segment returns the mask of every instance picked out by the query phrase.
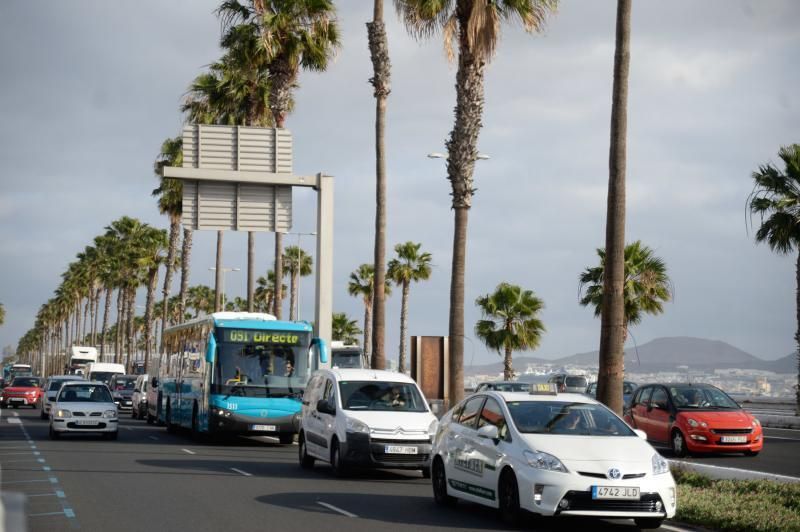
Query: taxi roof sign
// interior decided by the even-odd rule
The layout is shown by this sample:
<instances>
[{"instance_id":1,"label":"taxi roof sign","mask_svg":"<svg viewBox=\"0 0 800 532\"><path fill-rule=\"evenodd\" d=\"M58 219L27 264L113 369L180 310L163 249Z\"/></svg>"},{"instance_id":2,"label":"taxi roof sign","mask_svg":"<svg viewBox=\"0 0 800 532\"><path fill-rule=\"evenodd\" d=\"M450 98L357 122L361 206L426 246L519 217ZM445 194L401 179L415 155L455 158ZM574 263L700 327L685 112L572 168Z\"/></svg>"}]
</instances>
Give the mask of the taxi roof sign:
<instances>
[{"instance_id":1,"label":"taxi roof sign","mask_svg":"<svg viewBox=\"0 0 800 532\"><path fill-rule=\"evenodd\" d=\"M532 383L530 387L530 395L557 395L558 392L556 383Z\"/></svg>"}]
</instances>

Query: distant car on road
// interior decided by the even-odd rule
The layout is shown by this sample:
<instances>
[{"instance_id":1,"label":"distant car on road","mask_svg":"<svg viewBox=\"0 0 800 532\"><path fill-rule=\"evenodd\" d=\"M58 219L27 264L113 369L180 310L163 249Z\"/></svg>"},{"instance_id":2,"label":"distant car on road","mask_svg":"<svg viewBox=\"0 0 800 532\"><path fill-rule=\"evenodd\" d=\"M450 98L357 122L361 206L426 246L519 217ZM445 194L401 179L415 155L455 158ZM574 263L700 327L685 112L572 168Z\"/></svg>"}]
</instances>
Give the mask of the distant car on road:
<instances>
[{"instance_id":1,"label":"distant car on road","mask_svg":"<svg viewBox=\"0 0 800 532\"><path fill-rule=\"evenodd\" d=\"M639 528L658 528L664 519L675 516L677 501L676 487L666 460L644 440L644 433L632 429L608 408L583 394L557 393L555 383L533 383L529 393L487 391L467 397L442 418L433 444L431 473L435 502L441 505L451 505L456 498L498 509L506 523L517 526L524 511L544 516L581 516L633 518Z\"/></svg>"},{"instance_id":2,"label":"distant car on road","mask_svg":"<svg viewBox=\"0 0 800 532\"><path fill-rule=\"evenodd\" d=\"M623 381L623 398L624 406L628 406L635 391L639 384L631 381ZM586 389L586 395L596 399L597 382L592 382Z\"/></svg>"},{"instance_id":3,"label":"distant car on road","mask_svg":"<svg viewBox=\"0 0 800 532\"><path fill-rule=\"evenodd\" d=\"M588 383L588 379L582 375L575 375L564 373L557 373L548 377L547 382L556 384L559 392L562 393L585 393Z\"/></svg>"},{"instance_id":4,"label":"distant car on road","mask_svg":"<svg viewBox=\"0 0 800 532\"><path fill-rule=\"evenodd\" d=\"M138 375L128 374L129 375L119 374L115 374L111 379L109 385L114 401L118 406L119 411L124 412L128 412L133 410L132 396L133 396L135 385Z\"/></svg>"},{"instance_id":5,"label":"distant car on road","mask_svg":"<svg viewBox=\"0 0 800 532\"><path fill-rule=\"evenodd\" d=\"M635 392L625 417L632 426L646 432L649 440L655 444L669 446L677 458L693 453L723 453L736 452L755 457L762 449L764 444L761 423L720 389L708 384L671 383L667 384L649 384L639 387Z\"/></svg>"},{"instance_id":6,"label":"distant car on road","mask_svg":"<svg viewBox=\"0 0 800 532\"><path fill-rule=\"evenodd\" d=\"M134 419L144 419L147 413L147 393L150 383L149 374L139 374L135 382L133 393L131 397L132 405L131 414Z\"/></svg>"},{"instance_id":7,"label":"distant car on road","mask_svg":"<svg viewBox=\"0 0 800 532\"><path fill-rule=\"evenodd\" d=\"M118 411L107 385L98 381L68 381L63 384L54 404L51 409L49 429L50 438L55 440L65 433L99 433L108 439L117 439L118 431Z\"/></svg>"},{"instance_id":8,"label":"distant car on road","mask_svg":"<svg viewBox=\"0 0 800 532\"><path fill-rule=\"evenodd\" d=\"M41 400L41 406L40 419L48 419L52 405L56 398L60 389L64 382L80 380L83 378L79 375L60 375L49 377L43 387L43 394Z\"/></svg>"},{"instance_id":9,"label":"distant car on road","mask_svg":"<svg viewBox=\"0 0 800 532\"><path fill-rule=\"evenodd\" d=\"M476 393L492 390L506 392L527 392L530 388L530 383L514 381L493 381L481 383L476 387L475 392Z\"/></svg>"},{"instance_id":10,"label":"distant car on road","mask_svg":"<svg viewBox=\"0 0 800 532\"><path fill-rule=\"evenodd\" d=\"M0 393L0 407L4 408L8 406L15 408L22 406L29 406L37 409L39 400L42 395L42 391L41 387L43 379L41 377L27 376L15 376L8 385Z\"/></svg>"}]
</instances>

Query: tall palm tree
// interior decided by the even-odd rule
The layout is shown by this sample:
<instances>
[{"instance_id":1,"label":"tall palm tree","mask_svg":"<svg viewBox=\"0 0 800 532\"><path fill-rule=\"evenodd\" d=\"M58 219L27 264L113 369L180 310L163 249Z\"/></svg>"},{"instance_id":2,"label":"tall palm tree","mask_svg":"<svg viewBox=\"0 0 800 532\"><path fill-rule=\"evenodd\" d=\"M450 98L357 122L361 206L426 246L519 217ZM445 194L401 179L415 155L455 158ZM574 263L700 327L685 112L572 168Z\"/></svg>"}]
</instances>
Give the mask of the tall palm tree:
<instances>
[{"instance_id":1,"label":"tall palm tree","mask_svg":"<svg viewBox=\"0 0 800 532\"><path fill-rule=\"evenodd\" d=\"M627 105L630 50L631 0L617 0L616 38L613 78L609 160L609 170L605 246L608 257L604 279L604 293L609 295L604 300L601 312L601 328L597 398L618 414L622 415L623 399L624 355L623 349L625 337L624 262L626 202Z\"/></svg>"},{"instance_id":2,"label":"tall palm tree","mask_svg":"<svg viewBox=\"0 0 800 532\"><path fill-rule=\"evenodd\" d=\"M183 192L182 181L161 177L159 187L153 190L152 195L158 197L158 204L159 212L168 216L170 224L169 243L166 260L166 268L162 296L162 303L164 308L161 314L161 330L165 329L169 313L169 295L171 290L172 278L175 269L178 245L180 238L180 229L182 210L182 198ZM177 167L183 165L182 137L168 138L163 142L157 159L154 165L154 170L157 176L161 176L163 167ZM187 257L182 256L182 261Z\"/></svg>"},{"instance_id":3,"label":"tall palm tree","mask_svg":"<svg viewBox=\"0 0 800 532\"><path fill-rule=\"evenodd\" d=\"M370 359L372 316L372 307L374 288L374 266L371 264L361 264L355 271L350 274L350 280L348 284L348 293L352 296L357 297L361 297L365 308L363 333L364 337L363 347L365 359L370 360L372 369L376 369L374 358ZM391 289L387 281L384 287L384 293L390 293Z\"/></svg>"},{"instance_id":4,"label":"tall palm tree","mask_svg":"<svg viewBox=\"0 0 800 532\"><path fill-rule=\"evenodd\" d=\"M260 57L268 71L269 93L269 108L276 127L283 128L287 116L293 105L293 92L299 85L297 80L300 69L318 72L325 71L340 45L339 31L333 0L250 0L243 3L238 0L224 0L217 11L226 29L242 26L256 28L260 37L261 52ZM283 279L283 257L282 232L275 232L275 272L278 279ZM281 283L277 283L274 313L278 320L282 318L282 302Z\"/></svg>"},{"instance_id":5,"label":"tall palm tree","mask_svg":"<svg viewBox=\"0 0 800 532\"><path fill-rule=\"evenodd\" d=\"M539 31L543 26L547 14L557 6L557 0L456 0L433 2L429 0L395 0L395 4L409 31L416 37L429 37L439 30L443 32L445 45L451 60L456 55L452 45L457 44L458 67L456 77L456 94L455 123L446 145L448 150L447 168L455 220L454 231L450 295L449 328L450 356L449 383L450 397L454 404L463 398L463 380L465 269L468 214L475 190L473 182L474 165L478 155L477 142L481 124L484 99L484 72L486 64L492 59L500 36L501 23L516 20L529 32Z\"/></svg>"},{"instance_id":6,"label":"tall palm tree","mask_svg":"<svg viewBox=\"0 0 800 532\"><path fill-rule=\"evenodd\" d=\"M138 263L139 267L146 271L147 287L144 322L143 327L145 347L144 372L147 373L149 361L152 353L153 319L153 309L155 301L155 294L157 286L159 267L165 263L168 271L173 267L169 263L169 251L170 244L166 231L148 226L142 235L142 239L138 244L139 257ZM166 319L162 318L162 331L166 324ZM163 306L166 306L166 302L162 301Z\"/></svg>"},{"instance_id":7,"label":"tall palm tree","mask_svg":"<svg viewBox=\"0 0 800 532\"><path fill-rule=\"evenodd\" d=\"M194 310L194 316L195 318L202 314L209 314L214 311L215 297L214 293L211 288L205 285L197 285L191 287L188 289L187 306Z\"/></svg>"},{"instance_id":8,"label":"tall palm tree","mask_svg":"<svg viewBox=\"0 0 800 532\"><path fill-rule=\"evenodd\" d=\"M288 246L284 254L283 262L286 267L286 272L290 279L290 320L295 320L299 319L298 313L299 293L298 295L299 283L299 278L310 275L312 271L313 258L303 250L297 246Z\"/></svg>"},{"instance_id":9,"label":"tall palm tree","mask_svg":"<svg viewBox=\"0 0 800 532\"><path fill-rule=\"evenodd\" d=\"M352 320L343 312L338 313L334 312L332 316L332 340L337 341L341 341L348 345L357 344L358 342L356 338L357 335L362 333L362 331L357 324L357 320Z\"/></svg>"},{"instance_id":10,"label":"tall palm tree","mask_svg":"<svg viewBox=\"0 0 800 532\"><path fill-rule=\"evenodd\" d=\"M384 346L385 330L385 294L382 287L385 283L386 259L386 186L385 121L388 95L390 94L390 77L391 69L386 31L383 19L383 0L374 0L373 19L367 26L370 54L373 66L373 76L369 82L373 85L376 102L375 137L376 165L376 205L374 247L374 265L376 281L373 302L374 321L372 339L372 350L376 368L384 369L386 361ZM403 371L404 352L401 346L401 371Z\"/></svg>"},{"instance_id":11,"label":"tall palm tree","mask_svg":"<svg viewBox=\"0 0 800 532\"><path fill-rule=\"evenodd\" d=\"M389 261L387 277L397 285L402 287L402 295L400 329L399 362L399 372L406 372L406 345L408 314L408 301L411 282L416 282L429 279L431 274L431 266L432 256L426 252L420 252L421 244L409 241L402 244L398 244L394 247L398 257Z\"/></svg>"},{"instance_id":12,"label":"tall palm tree","mask_svg":"<svg viewBox=\"0 0 800 532\"><path fill-rule=\"evenodd\" d=\"M757 242L766 242L772 250L781 254L787 254L797 251L796 268L796 308L797 330L795 334L795 340L797 344L798 384L796 388L797 412L800 416L800 144L781 147L778 153L786 169L782 172L771 164L762 165L751 175L755 182L753 191L748 199L750 212L759 215L761 224L755 236Z\"/></svg>"},{"instance_id":13,"label":"tall palm tree","mask_svg":"<svg viewBox=\"0 0 800 532\"><path fill-rule=\"evenodd\" d=\"M497 286L494 292L476 299L476 304L482 312L483 318L475 325L475 334L490 348L504 355L504 380L511 380L514 376L512 361L512 352L536 349L546 328L538 317L545 304L530 290L524 290L518 286L503 282Z\"/></svg>"},{"instance_id":14,"label":"tall palm tree","mask_svg":"<svg viewBox=\"0 0 800 532\"><path fill-rule=\"evenodd\" d=\"M275 275L273 270L268 270L266 277L262 276L257 279L257 287L255 291L256 307L259 312L272 313L274 309L275 287ZM287 286L283 283L281 292L284 297L287 291Z\"/></svg>"},{"instance_id":15,"label":"tall palm tree","mask_svg":"<svg viewBox=\"0 0 800 532\"><path fill-rule=\"evenodd\" d=\"M665 262L654 254L653 250L636 240L624 248L624 330L623 339L627 339L629 327L640 323L644 314L658 315L664 312L663 303L668 302L672 296L671 280L668 276ZM601 264L586 269L580 276L581 291L586 290L579 303L583 306L590 306L594 308L595 317L601 317L604 295L604 280L607 262L607 257L604 249L596 249Z\"/></svg>"}]
</instances>

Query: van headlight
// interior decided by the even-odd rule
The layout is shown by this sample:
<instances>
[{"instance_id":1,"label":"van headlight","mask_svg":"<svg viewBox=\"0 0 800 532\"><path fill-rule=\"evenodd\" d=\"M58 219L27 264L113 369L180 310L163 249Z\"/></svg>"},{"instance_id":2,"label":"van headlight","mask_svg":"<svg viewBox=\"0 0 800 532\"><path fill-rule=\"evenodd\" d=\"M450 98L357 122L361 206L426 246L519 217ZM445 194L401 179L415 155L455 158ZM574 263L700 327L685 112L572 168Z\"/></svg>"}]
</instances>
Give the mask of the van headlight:
<instances>
[{"instance_id":1,"label":"van headlight","mask_svg":"<svg viewBox=\"0 0 800 532\"><path fill-rule=\"evenodd\" d=\"M369 434L369 427L364 423L358 420L348 417L346 420L346 428L347 432L362 433Z\"/></svg>"},{"instance_id":2,"label":"van headlight","mask_svg":"<svg viewBox=\"0 0 800 532\"><path fill-rule=\"evenodd\" d=\"M529 465L537 469L560 472L567 472L566 468L558 458L550 454L543 452L536 452L524 451L524 455Z\"/></svg>"},{"instance_id":3,"label":"van headlight","mask_svg":"<svg viewBox=\"0 0 800 532\"><path fill-rule=\"evenodd\" d=\"M428 433L430 438L432 439L435 437L438 427L438 420L434 419L431 423L428 428Z\"/></svg>"},{"instance_id":4,"label":"van headlight","mask_svg":"<svg viewBox=\"0 0 800 532\"><path fill-rule=\"evenodd\" d=\"M56 417L64 418L68 418L73 416L69 410L62 409L58 409L56 413Z\"/></svg>"},{"instance_id":5,"label":"van headlight","mask_svg":"<svg viewBox=\"0 0 800 532\"><path fill-rule=\"evenodd\" d=\"M117 416L117 411L115 410L106 410L104 413L103 417L106 418L116 418Z\"/></svg>"},{"instance_id":6,"label":"van headlight","mask_svg":"<svg viewBox=\"0 0 800 532\"><path fill-rule=\"evenodd\" d=\"M669 472L669 463L659 454L657 453L653 455L651 461L653 474L656 475L667 473Z\"/></svg>"}]
</instances>

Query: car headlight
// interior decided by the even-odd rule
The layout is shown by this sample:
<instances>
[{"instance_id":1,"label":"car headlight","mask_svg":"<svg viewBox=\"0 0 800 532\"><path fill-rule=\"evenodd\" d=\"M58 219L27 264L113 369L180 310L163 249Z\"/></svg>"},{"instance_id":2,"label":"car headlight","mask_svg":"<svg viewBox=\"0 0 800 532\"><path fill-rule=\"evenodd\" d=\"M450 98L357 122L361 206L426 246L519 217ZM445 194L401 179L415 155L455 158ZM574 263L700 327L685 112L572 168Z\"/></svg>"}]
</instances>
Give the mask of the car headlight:
<instances>
[{"instance_id":1,"label":"car headlight","mask_svg":"<svg viewBox=\"0 0 800 532\"><path fill-rule=\"evenodd\" d=\"M62 418L72 417L71 411L63 409L59 409L56 413L56 417L64 417Z\"/></svg>"},{"instance_id":2,"label":"car headlight","mask_svg":"<svg viewBox=\"0 0 800 532\"><path fill-rule=\"evenodd\" d=\"M28 395L34 395L37 393L34 391L26 391L25 393Z\"/></svg>"},{"instance_id":3,"label":"car headlight","mask_svg":"<svg viewBox=\"0 0 800 532\"><path fill-rule=\"evenodd\" d=\"M560 472L567 472L567 469L559 459L552 455L544 452L536 452L524 451L524 455L529 465L535 468L545 470Z\"/></svg>"},{"instance_id":4,"label":"car headlight","mask_svg":"<svg viewBox=\"0 0 800 532\"><path fill-rule=\"evenodd\" d=\"M663 474L669 472L669 463L659 454L657 453L653 455L651 460L653 473L655 475Z\"/></svg>"},{"instance_id":5,"label":"car headlight","mask_svg":"<svg viewBox=\"0 0 800 532\"><path fill-rule=\"evenodd\" d=\"M691 418L687 418L687 423L690 427L695 428L699 427L703 428L707 428L708 426L706 422L702 421L699 422Z\"/></svg>"},{"instance_id":6,"label":"car headlight","mask_svg":"<svg viewBox=\"0 0 800 532\"><path fill-rule=\"evenodd\" d=\"M369 427L364 423L358 420L351 418L346 418L346 429L348 432L363 433L369 434Z\"/></svg>"},{"instance_id":7,"label":"car headlight","mask_svg":"<svg viewBox=\"0 0 800 532\"><path fill-rule=\"evenodd\" d=\"M428 428L428 433L430 438L434 437L437 431L438 427L438 420L434 419L431 423Z\"/></svg>"},{"instance_id":8,"label":"car headlight","mask_svg":"<svg viewBox=\"0 0 800 532\"><path fill-rule=\"evenodd\" d=\"M104 413L104 418L113 418L117 417L117 411L115 410L106 410Z\"/></svg>"},{"instance_id":9,"label":"car headlight","mask_svg":"<svg viewBox=\"0 0 800 532\"><path fill-rule=\"evenodd\" d=\"M760 421L756 418L753 418L751 422L753 427L760 427L761 425Z\"/></svg>"},{"instance_id":10,"label":"car headlight","mask_svg":"<svg viewBox=\"0 0 800 532\"><path fill-rule=\"evenodd\" d=\"M218 416L226 417L230 417L233 413L229 411L221 408L213 408L212 410L212 414L214 414Z\"/></svg>"}]
</instances>

